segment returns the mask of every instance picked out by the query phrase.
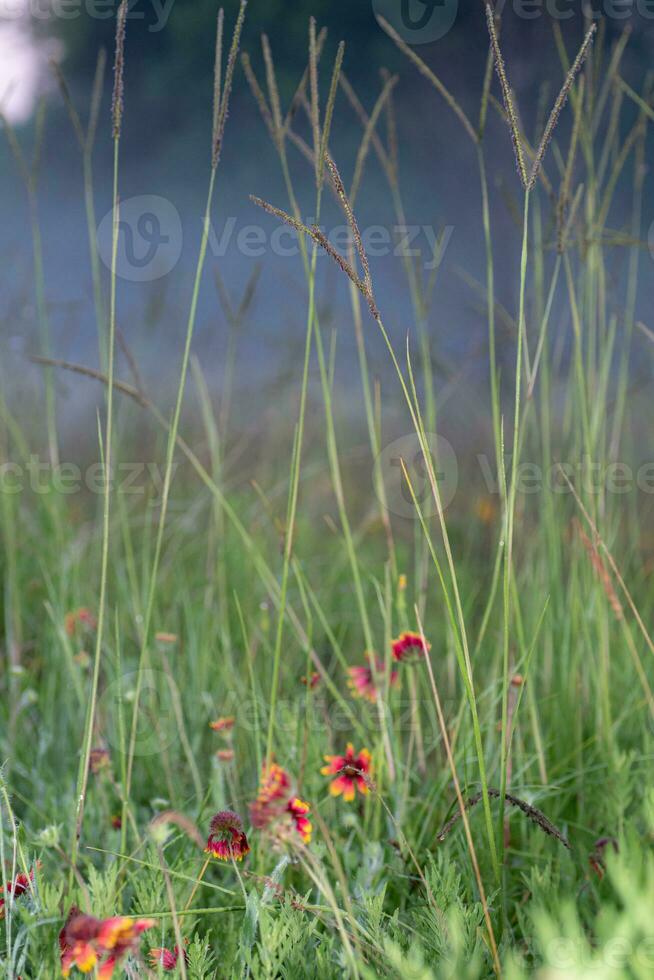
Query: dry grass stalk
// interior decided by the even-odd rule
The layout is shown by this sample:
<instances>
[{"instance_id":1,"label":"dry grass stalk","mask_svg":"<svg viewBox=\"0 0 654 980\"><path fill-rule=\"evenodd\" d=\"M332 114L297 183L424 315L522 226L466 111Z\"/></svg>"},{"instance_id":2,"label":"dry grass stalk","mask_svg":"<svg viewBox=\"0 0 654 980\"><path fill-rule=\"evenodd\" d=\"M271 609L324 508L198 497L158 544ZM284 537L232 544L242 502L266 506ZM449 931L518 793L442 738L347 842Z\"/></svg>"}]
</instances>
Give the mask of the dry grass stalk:
<instances>
[{"instance_id":1,"label":"dry grass stalk","mask_svg":"<svg viewBox=\"0 0 654 980\"><path fill-rule=\"evenodd\" d=\"M307 65L290 105L284 121L285 132L289 129L300 105L302 99L306 93L306 87L309 80L310 66ZM319 64L323 49L328 33L326 28L322 28L318 34L316 41L316 62Z\"/></svg>"},{"instance_id":2,"label":"dry grass stalk","mask_svg":"<svg viewBox=\"0 0 654 980\"><path fill-rule=\"evenodd\" d=\"M30 362L47 367L59 368L74 373L99 381L106 386L108 382L107 375L98 370L68 361L33 355L29 357ZM114 379L113 386L116 390L131 398L144 408L147 404L147 400L141 391L127 383Z\"/></svg>"},{"instance_id":3,"label":"dry grass stalk","mask_svg":"<svg viewBox=\"0 0 654 980\"><path fill-rule=\"evenodd\" d=\"M267 34L262 34L261 42L266 74L267 85L273 123L278 140L282 139L283 123L280 99L273 59L269 40Z\"/></svg>"},{"instance_id":4,"label":"dry grass stalk","mask_svg":"<svg viewBox=\"0 0 654 980\"><path fill-rule=\"evenodd\" d=\"M380 114L385 109L391 111L391 116L394 120L391 101L392 91L398 80L398 76L386 75L384 85L365 127L355 165L353 178L349 196L352 206L357 197L363 175L364 168ZM393 173L397 173L396 155L392 155L389 164L393 169Z\"/></svg>"},{"instance_id":5,"label":"dry grass stalk","mask_svg":"<svg viewBox=\"0 0 654 980\"><path fill-rule=\"evenodd\" d=\"M270 135L274 143L276 140L276 136L273 118L265 97L254 72L249 55L244 52L241 57L242 66L249 86L262 116L263 120Z\"/></svg>"},{"instance_id":6,"label":"dry grass stalk","mask_svg":"<svg viewBox=\"0 0 654 980\"><path fill-rule=\"evenodd\" d=\"M624 618L624 611L614 587L609 573L597 547L585 532L579 521L575 519L574 522L577 532L590 560L592 566L601 584L617 620L620 621Z\"/></svg>"},{"instance_id":7,"label":"dry grass stalk","mask_svg":"<svg viewBox=\"0 0 654 980\"><path fill-rule=\"evenodd\" d=\"M395 109L392 90L391 90L385 103L386 111L387 140L388 150L388 154L393 172L396 178L399 171L399 145ZM392 76L388 70L384 68L381 72L382 81L387 85Z\"/></svg>"},{"instance_id":8,"label":"dry grass stalk","mask_svg":"<svg viewBox=\"0 0 654 980\"><path fill-rule=\"evenodd\" d=\"M244 52L241 57L242 66L250 89L258 106L264 122L273 142L279 148L287 135L293 142L297 142L290 128L298 109L306 98L306 88L309 77L309 67L305 68L302 78L294 94L286 116L281 120L281 106L277 125L275 120L278 116L274 105L280 106L280 102L271 48L267 36L262 35L262 47L267 76L267 86L269 91L270 105L258 81L248 54ZM319 33L316 40L315 62L319 62L328 31L324 27ZM316 157L310 150L312 166Z\"/></svg>"},{"instance_id":9,"label":"dry grass stalk","mask_svg":"<svg viewBox=\"0 0 654 980\"><path fill-rule=\"evenodd\" d=\"M525 801L518 798L509 793L505 793L505 802L519 809L545 833L559 841L566 849L571 850L569 841L542 812ZM437 836L438 842L443 842L460 818L461 814L458 810L445 825ZM467 800L464 809L468 811L476 806L483 799L483 793L478 793ZM497 789L489 787L488 793L492 798L499 799L501 795Z\"/></svg>"},{"instance_id":10,"label":"dry grass stalk","mask_svg":"<svg viewBox=\"0 0 654 980\"><path fill-rule=\"evenodd\" d=\"M370 117L364 108L346 75L342 72L339 82L344 93L354 112L360 121L364 130L367 130L370 124ZM371 131L371 142L383 167L387 174L391 172L392 162L387 151L382 142L382 141L375 129Z\"/></svg>"}]
</instances>

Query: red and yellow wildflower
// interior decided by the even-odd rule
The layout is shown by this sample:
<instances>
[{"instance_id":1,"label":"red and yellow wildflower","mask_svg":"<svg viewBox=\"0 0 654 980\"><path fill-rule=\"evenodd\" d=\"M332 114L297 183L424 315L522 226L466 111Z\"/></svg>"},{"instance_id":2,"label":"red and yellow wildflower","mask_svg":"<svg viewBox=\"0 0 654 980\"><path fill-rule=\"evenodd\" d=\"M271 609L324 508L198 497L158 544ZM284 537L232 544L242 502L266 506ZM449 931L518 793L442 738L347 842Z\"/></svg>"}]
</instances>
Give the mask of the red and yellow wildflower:
<instances>
[{"instance_id":1,"label":"red and yellow wildflower","mask_svg":"<svg viewBox=\"0 0 654 980\"><path fill-rule=\"evenodd\" d=\"M366 656L369 664L350 667L348 671L348 685L354 697L366 699L371 702L376 702L379 691L376 679L383 679L385 671L385 666L384 662L369 652ZM390 671L388 683L390 687L396 686L398 679L398 671L394 669Z\"/></svg>"},{"instance_id":2,"label":"red and yellow wildflower","mask_svg":"<svg viewBox=\"0 0 654 980\"><path fill-rule=\"evenodd\" d=\"M327 764L321 770L322 775L332 775L336 777L330 784L329 791L332 796L343 795L343 799L347 802L352 802L355 798L357 790L365 796L368 792L372 775L371 754L367 749L363 748L356 754L352 743L347 743L345 755L328 755L324 757Z\"/></svg>"},{"instance_id":3,"label":"red and yellow wildflower","mask_svg":"<svg viewBox=\"0 0 654 980\"><path fill-rule=\"evenodd\" d=\"M226 717L221 717L214 721L210 722L210 726L214 731L226 734L232 731L235 724L235 718L231 715Z\"/></svg>"},{"instance_id":4,"label":"red and yellow wildflower","mask_svg":"<svg viewBox=\"0 0 654 980\"><path fill-rule=\"evenodd\" d=\"M277 841L290 842L296 839L295 834L299 835L305 845L311 841L312 825L309 817L310 805L291 794L291 779L288 773L274 761L269 767L264 766L256 800L249 807L250 817L253 825L256 829L269 831Z\"/></svg>"},{"instance_id":5,"label":"red and yellow wildflower","mask_svg":"<svg viewBox=\"0 0 654 980\"><path fill-rule=\"evenodd\" d=\"M141 933L153 927L156 922L152 919L133 919L128 917L118 916L102 920L82 913L74 906L70 911L59 938L62 971L63 977L68 977L73 966L77 967L82 973L88 973L97 967L98 980L110 980L115 969L125 955L136 950Z\"/></svg>"},{"instance_id":6,"label":"red and yellow wildflower","mask_svg":"<svg viewBox=\"0 0 654 980\"><path fill-rule=\"evenodd\" d=\"M243 830L240 816L230 809L216 813L211 822L210 831L205 851L220 860L228 860L232 859L240 861L250 852L250 846L246 835Z\"/></svg>"},{"instance_id":7,"label":"red and yellow wildflower","mask_svg":"<svg viewBox=\"0 0 654 980\"><path fill-rule=\"evenodd\" d=\"M430 646L419 633L404 631L397 639L392 642L392 656L397 663L410 662L422 658L430 650Z\"/></svg>"},{"instance_id":8,"label":"red and yellow wildflower","mask_svg":"<svg viewBox=\"0 0 654 980\"><path fill-rule=\"evenodd\" d=\"M180 955L183 955L185 961L188 962L188 957L185 950L180 950L180 946L176 946L171 950L165 947L151 949L149 954L150 965L155 968L159 967L165 972L170 972L174 971L177 965Z\"/></svg>"},{"instance_id":9,"label":"red and yellow wildflower","mask_svg":"<svg viewBox=\"0 0 654 980\"><path fill-rule=\"evenodd\" d=\"M33 867L28 874L22 872L17 874L13 880L5 883L3 891L8 895L12 895L14 900L18 899L33 886L35 871ZM0 921L5 917L5 899L3 894L0 894ZM41 865L37 864L37 870Z\"/></svg>"},{"instance_id":10,"label":"red and yellow wildflower","mask_svg":"<svg viewBox=\"0 0 654 980\"><path fill-rule=\"evenodd\" d=\"M97 621L95 617L88 608L83 607L65 614L64 625L67 635L72 637L76 632L78 627L88 630L94 630L97 626Z\"/></svg>"},{"instance_id":11,"label":"red and yellow wildflower","mask_svg":"<svg viewBox=\"0 0 654 980\"><path fill-rule=\"evenodd\" d=\"M297 797L293 797L287 804L287 811L290 815L296 830L305 844L310 843L312 835L312 825L307 815L311 812L309 804L301 800Z\"/></svg>"}]
</instances>

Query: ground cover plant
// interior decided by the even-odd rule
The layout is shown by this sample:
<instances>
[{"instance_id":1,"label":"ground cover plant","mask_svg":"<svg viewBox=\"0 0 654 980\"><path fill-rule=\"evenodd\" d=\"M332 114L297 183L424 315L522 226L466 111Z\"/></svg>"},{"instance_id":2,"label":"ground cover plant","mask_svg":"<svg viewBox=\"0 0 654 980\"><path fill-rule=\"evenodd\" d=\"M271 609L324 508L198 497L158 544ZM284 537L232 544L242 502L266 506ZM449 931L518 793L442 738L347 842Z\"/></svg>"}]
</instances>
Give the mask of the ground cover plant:
<instances>
[{"instance_id":1,"label":"ground cover plant","mask_svg":"<svg viewBox=\"0 0 654 980\"><path fill-rule=\"evenodd\" d=\"M401 166L405 123L394 114L395 76L383 75L375 102L367 107L347 78L347 52L309 22L307 68L289 105L280 102L273 51L264 35L260 53L240 51L245 2L232 23L218 14L213 128L208 137L207 202L171 409L144 384L119 320L120 153L124 114L129 111L129 49L125 3L118 12L111 119L114 155L112 272L103 278L95 237L93 148L107 113L101 102L103 57L88 109L78 107L61 75L58 81L83 158L98 345L98 366L61 360L49 336L38 221L34 222L35 292L44 387L39 429L1 395L3 615L0 956L7 977L99 976L272 977L650 977L654 968L654 683L647 495L653 469L642 464L643 412L633 377L651 362L653 332L636 315L645 235L643 208L649 126L654 115L651 77L636 91L620 75L628 33L607 49L603 26L590 23L579 51L570 51L555 24L559 60L534 133L526 132L494 9L481 9L478 29L488 31L489 54L475 117L384 20L380 24L434 97L434 114L454 113L480 178L470 194L486 249L486 280L478 285L488 329L488 398L496 488L451 510L438 430L441 412L429 314L438 302L438 280L403 258L414 320L404 334L387 324L356 213L370 168L380 169L399 222L406 223ZM268 433L240 481L229 468L239 426L233 408L248 373L229 344L218 406L192 346L233 86L248 86L279 157L285 200L254 199L264 222L283 223L297 233L305 288L292 299L307 319L283 433ZM161 461L160 481L147 499L129 497L107 479L83 503L63 492L56 387L60 377L93 379L99 387L98 416L90 418L105 473L136 457L146 437ZM348 458L348 429L337 398L338 352L320 314L318 257L325 251L347 296L358 357L360 418L370 461L385 459L388 405L404 420L391 483L385 465L373 465L365 494ZM498 304L485 137L492 125L514 144L515 171L507 175L519 236L514 310ZM360 146L350 173L338 164L338 117L348 112L360 126ZM17 492L16 478L43 444L51 465L39 494ZM37 196L38 146L33 162L7 121L4 128L31 201ZM339 212L349 229L348 248L338 251L320 227L328 211ZM241 301L226 294L233 341L247 317L255 282ZM313 200L300 200L294 176L298 160L313 174ZM381 381L369 366L369 344L381 343L389 370ZM510 335L513 370L499 370L498 331ZM397 489L413 520L397 519ZM192 419L183 412L190 395L198 408Z\"/></svg>"}]
</instances>

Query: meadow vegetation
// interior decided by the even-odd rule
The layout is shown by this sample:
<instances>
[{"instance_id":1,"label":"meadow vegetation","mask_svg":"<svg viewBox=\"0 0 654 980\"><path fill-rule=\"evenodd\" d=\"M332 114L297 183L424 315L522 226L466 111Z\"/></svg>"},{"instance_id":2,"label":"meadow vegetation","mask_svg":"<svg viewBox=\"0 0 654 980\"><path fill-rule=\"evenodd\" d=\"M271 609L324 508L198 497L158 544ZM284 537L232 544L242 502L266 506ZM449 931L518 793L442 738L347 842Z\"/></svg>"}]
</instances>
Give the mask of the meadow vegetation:
<instances>
[{"instance_id":1,"label":"meadow vegetation","mask_svg":"<svg viewBox=\"0 0 654 980\"><path fill-rule=\"evenodd\" d=\"M488 329L488 405L497 488L450 519L430 436L440 424L432 312L438 305L438 282L404 260L413 318L404 343L385 321L356 216L369 168L381 168L398 221L405 224L401 160L412 122L394 114L395 77L384 75L377 100L367 107L347 79L347 53L310 22L307 66L290 105L281 105L272 50L264 35L260 54L239 52L244 2L230 39L220 13L205 220L179 357L178 385L170 412L144 384L117 323L121 126L129 105L129 49L124 4L118 16L112 117L114 158L114 263L106 281L96 252L92 158L96 127L105 125L100 60L88 118L59 81L83 158L98 341L98 366L61 361L49 338L38 222L34 222L35 290L44 384L40 432L0 395L2 460L25 468L34 450L60 460L56 378L95 378L99 416L87 419L108 472L135 454L133 432L144 426L161 465L161 483L144 499L117 492L109 481L82 502L51 484L39 495L9 492L10 469L1 495L3 601L0 856L4 875L0 957L6 977L34 980L82 972L119 976L303 978L651 977L654 973L654 682L647 496L637 484L624 491L625 466L642 464L633 365L650 363L652 332L638 320L648 128L654 116L651 76L637 92L620 76L627 32L611 49L591 25L577 54L554 25L559 57L534 133L525 131L498 20L486 8L490 45L477 116L471 117L414 49L382 24L434 98L434 116L454 112L480 180L469 192L486 248L486 279L480 287ZM294 300L306 317L306 343L295 373L286 433L268 437L268 446L290 445L288 461L259 454L239 482L228 468L239 434L232 409L247 375L234 346L253 297L228 298L231 340L225 343L223 388L217 403L191 347L215 201L232 87L248 84L279 158L287 198L260 204L263 222L286 222L299 236L305 288ZM322 249L337 263L358 353L361 416L373 461L389 442L382 405L403 414L413 456L396 460L412 520L396 516L384 467L374 467L364 489L348 470L349 437L337 409L338 358L320 318L318 260ZM510 175L520 249L513 311L496 301L493 221L484 142L491 126L513 141L517 172ZM354 170L346 176L338 164L339 119L353 114L362 133ZM336 252L319 227L322 213L337 205L351 231L348 254ZM373 336L383 342L391 371L382 384L369 367L368 346ZM5 128L30 196L35 194L32 165L10 125ZM498 326L511 335L513 376L497 368ZM294 176L298 159L314 174L314 200L300 200ZM313 369L317 370L321 423L307 417ZM527 493L525 462L554 477ZM193 421L182 412L189 393L199 408Z\"/></svg>"}]
</instances>

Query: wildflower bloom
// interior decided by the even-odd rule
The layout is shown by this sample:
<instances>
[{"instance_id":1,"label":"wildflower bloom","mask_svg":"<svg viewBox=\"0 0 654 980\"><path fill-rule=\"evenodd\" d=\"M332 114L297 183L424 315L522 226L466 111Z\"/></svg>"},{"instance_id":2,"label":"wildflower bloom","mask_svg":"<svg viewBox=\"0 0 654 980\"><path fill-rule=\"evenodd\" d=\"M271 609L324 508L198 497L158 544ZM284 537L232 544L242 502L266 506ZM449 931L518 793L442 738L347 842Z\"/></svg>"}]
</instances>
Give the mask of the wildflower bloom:
<instances>
[{"instance_id":1,"label":"wildflower bloom","mask_svg":"<svg viewBox=\"0 0 654 980\"><path fill-rule=\"evenodd\" d=\"M103 920L81 913L78 908L72 907L59 937L62 971L63 977L68 977L74 965L83 973L89 973L97 966L99 980L110 980L116 967L124 956L136 949L141 933L155 925L155 921L151 919L133 919L128 917L118 916Z\"/></svg>"},{"instance_id":2,"label":"wildflower bloom","mask_svg":"<svg viewBox=\"0 0 654 980\"><path fill-rule=\"evenodd\" d=\"M218 761L227 763L233 761L235 753L232 749L225 749L221 750L217 750L215 754Z\"/></svg>"},{"instance_id":3,"label":"wildflower bloom","mask_svg":"<svg viewBox=\"0 0 654 980\"><path fill-rule=\"evenodd\" d=\"M134 919L120 916L107 919L102 921L98 932L97 942L100 949L109 954L100 967L98 974L99 980L108 980L112 977L114 969L118 964L122 957L135 948L141 933L155 925L155 921L151 919Z\"/></svg>"},{"instance_id":4,"label":"wildflower bloom","mask_svg":"<svg viewBox=\"0 0 654 980\"><path fill-rule=\"evenodd\" d=\"M168 644L174 644L177 642L178 638L176 634L162 631L155 633L155 640L158 642Z\"/></svg>"},{"instance_id":5,"label":"wildflower bloom","mask_svg":"<svg viewBox=\"0 0 654 980\"><path fill-rule=\"evenodd\" d=\"M290 791L291 782L289 774L278 763L271 762L269 766L263 765L256 801L249 804L251 822L256 829L265 829L280 818L283 814Z\"/></svg>"},{"instance_id":6,"label":"wildflower bloom","mask_svg":"<svg viewBox=\"0 0 654 980\"><path fill-rule=\"evenodd\" d=\"M376 676L383 677L385 670L384 662L371 654L367 654L368 664L348 668L348 685L354 697L362 698L375 703L378 693L378 688L375 681ZM392 670L389 675L389 686L394 686L398 680L398 670Z\"/></svg>"},{"instance_id":7,"label":"wildflower bloom","mask_svg":"<svg viewBox=\"0 0 654 980\"><path fill-rule=\"evenodd\" d=\"M257 800L262 803L269 803L275 800L279 800L286 796L290 788L290 776L283 768L272 761L268 767L264 765Z\"/></svg>"},{"instance_id":8,"label":"wildflower bloom","mask_svg":"<svg viewBox=\"0 0 654 980\"><path fill-rule=\"evenodd\" d=\"M31 868L29 875L22 872L17 874L15 878L4 885L4 892L12 895L14 900L20 897L31 888L34 879L35 869ZM5 917L5 898L0 894L0 921Z\"/></svg>"},{"instance_id":9,"label":"wildflower bloom","mask_svg":"<svg viewBox=\"0 0 654 980\"><path fill-rule=\"evenodd\" d=\"M425 655L430 648L430 644L423 640L421 634L413 632L403 632L397 639L392 642L392 656L397 663L405 662L420 658Z\"/></svg>"},{"instance_id":10,"label":"wildflower bloom","mask_svg":"<svg viewBox=\"0 0 654 980\"><path fill-rule=\"evenodd\" d=\"M313 829L310 821L307 816L310 811L310 805L296 797L292 797L287 804L287 811L290 815L296 829L305 844L310 843Z\"/></svg>"},{"instance_id":11,"label":"wildflower bloom","mask_svg":"<svg viewBox=\"0 0 654 980\"><path fill-rule=\"evenodd\" d=\"M494 523L498 515L498 508L495 500L492 497L487 496L478 498L475 509L476 515L481 524L488 526Z\"/></svg>"},{"instance_id":12,"label":"wildflower bloom","mask_svg":"<svg viewBox=\"0 0 654 980\"><path fill-rule=\"evenodd\" d=\"M318 686L320 682L320 675L317 671L313 671L308 677L306 676L301 677L301 683L306 686L308 686L310 690L314 690Z\"/></svg>"},{"instance_id":13,"label":"wildflower bloom","mask_svg":"<svg viewBox=\"0 0 654 980\"><path fill-rule=\"evenodd\" d=\"M68 917L59 935L59 945L60 949L62 973L64 977L69 977L72 966L77 966L82 973L89 973L96 965L98 961L98 954L95 944L99 923L94 917L82 914L74 905L70 910Z\"/></svg>"},{"instance_id":14,"label":"wildflower bloom","mask_svg":"<svg viewBox=\"0 0 654 980\"><path fill-rule=\"evenodd\" d=\"M242 829L242 821L238 814L230 810L217 812L211 821L210 832L205 851L220 860L228 860L232 858L239 861L251 851L246 835Z\"/></svg>"},{"instance_id":15,"label":"wildflower bloom","mask_svg":"<svg viewBox=\"0 0 654 980\"><path fill-rule=\"evenodd\" d=\"M253 826L260 830L271 829L278 840L290 840L297 833L305 844L310 842L313 827L308 817L310 805L291 794L291 780L289 774L276 763L272 763L267 768L264 764L257 798L249 807L250 816Z\"/></svg>"},{"instance_id":16,"label":"wildflower bloom","mask_svg":"<svg viewBox=\"0 0 654 980\"><path fill-rule=\"evenodd\" d=\"M345 755L328 755L324 757L327 764L321 770L322 775L333 775L337 777L330 783L330 794L335 797L342 794L345 801L350 802L354 800L357 789L361 794L366 795L369 789L369 781L372 775L371 756L370 752L364 748L356 755L352 743L347 743Z\"/></svg>"},{"instance_id":17,"label":"wildflower bloom","mask_svg":"<svg viewBox=\"0 0 654 980\"><path fill-rule=\"evenodd\" d=\"M172 972L176 967L181 953L186 961L188 958L186 952L181 950L179 946L175 946L172 951L164 947L151 949L149 953L150 964L154 967L160 967L165 972Z\"/></svg>"},{"instance_id":18,"label":"wildflower bloom","mask_svg":"<svg viewBox=\"0 0 654 980\"><path fill-rule=\"evenodd\" d=\"M228 733L233 729L235 722L235 718L231 716L227 717L221 717L214 721L210 722L210 726L214 731L219 732Z\"/></svg>"},{"instance_id":19,"label":"wildflower bloom","mask_svg":"<svg viewBox=\"0 0 654 980\"><path fill-rule=\"evenodd\" d=\"M69 612L65 615L64 622L64 626L67 634L72 637L75 633L78 626L91 630L95 629L97 625L96 619L88 608L84 607Z\"/></svg>"}]
</instances>

